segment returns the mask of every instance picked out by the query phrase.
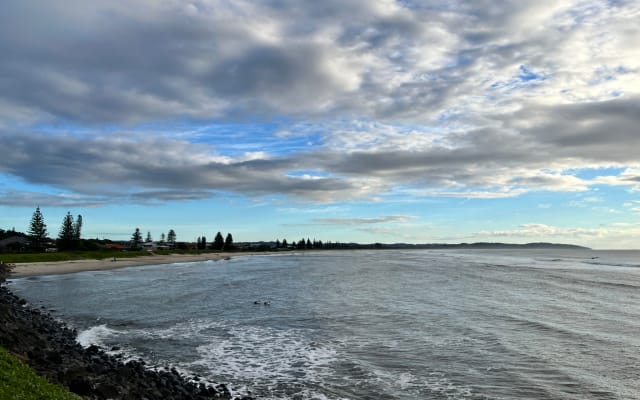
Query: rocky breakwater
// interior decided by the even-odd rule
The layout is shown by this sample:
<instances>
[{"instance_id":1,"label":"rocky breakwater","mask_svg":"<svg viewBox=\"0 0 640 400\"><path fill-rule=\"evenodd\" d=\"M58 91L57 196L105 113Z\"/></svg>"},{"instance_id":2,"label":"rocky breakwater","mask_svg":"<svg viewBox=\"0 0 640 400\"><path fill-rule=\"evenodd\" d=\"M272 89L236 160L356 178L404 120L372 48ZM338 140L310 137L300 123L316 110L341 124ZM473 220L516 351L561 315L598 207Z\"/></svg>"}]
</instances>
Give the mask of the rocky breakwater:
<instances>
[{"instance_id":1,"label":"rocky breakwater","mask_svg":"<svg viewBox=\"0 0 640 400\"><path fill-rule=\"evenodd\" d=\"M0 346L24 361L39 374L51 382L57 383L86 399L145 399L149 400L190 399L222 399L251 400L250 397L233 397L224 384L214 386L201 383L183 376L174 369L159 371L146 368L143 360L124 362L119 357L108 354L96 346L84 348L76 342L77 332L53 318L47 313L29 306L25 300L16 296L7 288L5 279L8 275L10 268L5 264L0 264Z\"/></svg>"}]
</instances>

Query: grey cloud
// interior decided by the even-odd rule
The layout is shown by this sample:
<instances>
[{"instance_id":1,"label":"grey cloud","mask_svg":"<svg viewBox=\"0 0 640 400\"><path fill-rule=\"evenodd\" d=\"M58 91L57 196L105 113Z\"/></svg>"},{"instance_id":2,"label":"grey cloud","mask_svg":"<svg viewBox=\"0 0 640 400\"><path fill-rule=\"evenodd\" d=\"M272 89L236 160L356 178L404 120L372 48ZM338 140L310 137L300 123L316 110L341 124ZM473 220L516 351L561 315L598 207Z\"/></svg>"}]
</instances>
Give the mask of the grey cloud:
<instances>
[{"instance_id":1,"label":"grey cloud","mask_svg":"<svg viewBox=\"0 0 640 400\"><path fill-rule=\"evenodd\" d=\"M359 192L357 183L335 178L306 179L287 176L288 171L298 169L297 161L290 159L267 159L224 163L212 161L206 147L175 141L151 140L138 140L115 138L91 139L68 136L63 137L40 134L10 134L6 132L0 136L0 147L13 149L0 160L0 171L21 178L30 183L48 185L76 193L82 196L107 196L116 201L146 202L199 199L213 196L215 192L237 192L250 195L265 195L276 193L302 197L320 201L328 201L348 197L350 192Z\"/></svg>"},{"instance_id":2,"label":"grey cloud","mask_svg":"<svg viewBox=\"0 0 640 400\"><path fill-rule=\"evenodd\" d=\"M150 118L194 118L237 117L240 112L265 115L298 112L304 115L341 111L371 115L371 104L381 116L406 115L413 117L440 107L456 85L452 83L445 87L413 79L421 74L415 57L433 51L434 59L443 56L435 49L446 47L439 34L428 29L437 25L441 33L456 36L446 25L448 19L434 11L427 13L361 1L306 3L283 1L264 3L239 2L237 6L215 2L200 7L198 15L189 15L181 3L141 3L135 6L118 1L88 5L72 1L61 8L56 2L4 2L0 9L0 77L0 94L6 101L28 107L42 116L74 121L118 123L137 122ZM398 71L408 74L400 85L388 89L389 78ZM325 32L336 32L335 41L324 37ZM271 29L274 35L268 39L260 36Z\"/></svg>"},{"instance_id":3,"label":"grey cloud","mask_svg":"<svg viewBox=\"0 0 640 400\"><path fill-rule=\"evenodd\" d=\"M0 148L13 149L0 159L0 172L81 195L98 205L104 196L132 201L164 201L205 198L224 190L253 195L284 194L320 201L362 197L405 185L449 192L469 190L481 191L554 187L578 190L584 182L568 180L543 171L573 167L637 163L640 99L632 92L614 100L602 101L602 95L590 93L594 85L606 84L607 78L579 86L585 93L572 105L566 97L543 104L546 96L558 96L564 88L559 76L567 74L567 81L585 81L596 65L572 60L574 43L587 59L597 56L601 47L574 41L598 36L598 26L625 14L625 3L608 11L605 2L587 13L574 3L569 13L557 2L456 2L371 2L367 0L306 2L283 0L264 2L88 2L70 0L62 7L56 2L4 1L0 5L0 130ZM368 147L353 151L329 147L260 160L221 162L205 147L174 140L119 136L94 127L112 124L143 123L180 119L274 118L299 120L358 119L431 124L450 133L445 142L400 149ZM525 83L518 81L519 66L525 64L543 72L553 84L539 93L522 92ZM92 132L82 138L33 132L26 125L39 123L78 124ZM288 172L309 169L323 171L328 177L320 179L294 178ZM626 32L624 38L637 37L637 27L610 24L611 36ZM575 20L583 18L596 22L583 29ZM122 186L132 186L131 193L118 193ZM638 71L622 66L631 78ZM599 63L617 59L603 57Z\"/></svg>"},{"instance_id":4,"label":"grey cloud","mask_svg":"<svg viewBox=\"0 0 640 400\"><path fill-rule=\"evenodd\" d=\"M524 141L536 143L547 156L556 158L569 157L579 160L618 163L636 163L638 158L636 150L640 145L640 137L637 133L637 128L640 124L640 97L628 97L614 100L555 106L527 106L511 117L505 119L508 128L518 129ZM520 121L535 121L535 124L528 123L530 127L521 127Z\"/></svg>"},{"instance_id":5,"label":"grey cloud","mask_svg":"<svg viewBox=\"0 0 640 400\"><path fill-rule=\"evenodd\" d=\"M564 63L564 46L573 36L562 33L553 13L562 11L555 2L465 2L375 3L360 0L311 2L288 1L252 2L240 0L232 3L221 1L199 2L95 2L67 1L63 7L56 2L29 2L3 1L0 10L0 108L26 108L41 119L58 120L98 124L142 122L152 119L268 118L285 114L297 117L358 116L365 118L406 119L429 122L449 108L466 108L464 104L486 94L487 79L499 79L520 64L534 63L536 67L552 69ZM606 18L605 4L589 14L589 18ZM541 23L551 23L550 29L539 29ZM624 15L623 5L613 14Z\"/></svg>"},{"instance_id":6,"label":"grey cloud","mask_svg":"<svg viewBox=\"0 0 640 400\"><path fill-rule=\"evenodd\" d=\"M93 196L89 196L74 194L50 194L38 192L13 190L0 193L0 205L11 206L21 206L32 207L39 204L45 204L50 207L97 207L112 204L113 198L109 197Z\"/></svg>"}]
</instances>

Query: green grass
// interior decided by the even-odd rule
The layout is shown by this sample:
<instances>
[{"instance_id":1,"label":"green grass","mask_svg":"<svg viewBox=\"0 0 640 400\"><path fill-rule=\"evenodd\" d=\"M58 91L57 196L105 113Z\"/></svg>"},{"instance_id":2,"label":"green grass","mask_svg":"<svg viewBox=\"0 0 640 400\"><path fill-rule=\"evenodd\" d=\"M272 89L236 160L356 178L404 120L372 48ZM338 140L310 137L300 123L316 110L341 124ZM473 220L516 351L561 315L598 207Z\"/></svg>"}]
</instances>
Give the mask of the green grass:
<instances>
[{"instance_id":1,"label":"green grass","mask_svg":"<svg viewBox=\"0 0 640 400\"><path fill-rule=\"evenodd\" d=\"M101 250L86 250L84 251L73 251L45 253L6 253L0 254L0 262L8 263L12 264L17 263L48 262L88 259L107 259L115 257L120 259L124 258L128 258L151 255L145 250L135 251ZM172 254L192 254L217 253L220 251L208 249L206 250L182 249L174 249L172 250L155 250L153 254L165 255Z\"/></svg>"},{"instance_id":2,"label":"green grass","mask_svg":"<svg viewBox=\"0 0 640 400\"><path fill-rule=\"evenodd\" d=\"M30 368L16 358L7 353L4 349L0 347L0 399L5 400L79 400L80 398L69 392L60 386L52 384L40 377Z\"/></svg>"},{"instance_id":3,"label":"green grass","mask_svg":"<svg viewBox=\"0 0 640 400\"><path fill-rule=\"evenodd\" d=\"M64 261L86 259L101 259L117 257L118 258L125 258L136 257L145 255L149 255L149 253L145 251L125 251L127 252L111 250L93 250L89 251L78 251L64 252L42 253L8 253L0 254L0 261L7 263L49 262L56 261Z\"/></svg>"}]
</instances>

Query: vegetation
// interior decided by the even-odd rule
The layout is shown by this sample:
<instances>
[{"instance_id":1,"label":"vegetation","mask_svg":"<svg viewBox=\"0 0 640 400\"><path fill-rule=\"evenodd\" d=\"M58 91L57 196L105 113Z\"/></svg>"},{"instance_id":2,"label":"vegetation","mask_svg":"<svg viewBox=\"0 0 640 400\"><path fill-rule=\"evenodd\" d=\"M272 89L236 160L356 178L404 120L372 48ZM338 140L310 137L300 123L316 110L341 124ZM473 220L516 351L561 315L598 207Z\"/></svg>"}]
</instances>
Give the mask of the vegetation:
<instances>
[{"instance_id":1,"label":"vegetation","mask_svg":"<svg viewBox=\"0 0 640 400\"><path fill-rule=\"evenodd\" d=\"M167 236L167 241L170 246L175 246L176 242L176 234L174 230L172 229L170 229Z\"/></svg>"},{"instance_id":2,"label":"vegetation","mask_svg":"<svg viewBox=\"0 0 640 400\"><path fill-rule=\"evenodd\" d=\"M218 250L223 250L224 246L224 240L222 234L219 232L218 231L215 237L212 245L213 249Z\"/></svg>"},{"instance_id":3,"label":"vegetation","mask_svg":"<svg viewBox=\"0 0 640 400\"><path fill-rule=\"evenodd\" d=\"M142 243L142 236L139 228L136 228L131 238L131 248L135 249L139 249L141 247Z\"/></svg>"},{"instance_id":4,"label":"vegetation","mask_svg":"<svg viewBox=\"0 0 640 400\"><path fill-rule=\"evenodd\" d=\"M33 214L30 224L28 232L29 238L31 242L31 246L34 251L38 252L43 251L45 243L47 242L47 232L46 225L44 222L44 218L38 206Z\"/></svg>"},{"instance_id":5,"label":"vegetation","mask_svg":"<svg viewBox=\"0 0 640 400\"><path fill-rule=\"evenodd\" d=\"M231 234L232 233L228 233L225 240L224 246L224 250L229 251L231 251L234 247L233 242L233 238Z\"/></svg>"},{"instance_id":6,"label":"vegetation","mask_svg":"<svg viewBox=\"0 0 640 400\"><path fill-rule=\"evenodd\" d=\"M58 249L65 251L66 250L71 250L76 248L78 243L76 239L77 233L76 228L74 224L73 217L69 211L64 218L60 231L58 235L57 244Z\"/></svg>"},{"instance_id":7,"label":"vegetation","mask_svg":"<svg viewBox=\"0 0 640 400\"><path fill-rule=\"evenodd\" d=\"M0 347L0 399L14 400L79 400L80 398L67 391L63 387L52 384L40 377L31 369L16 358L12 356L4 349Z\"/></svg>"},{"instance_id":8,"label":"vegetation","mask_svg":"<svg viewBox=\"0 0 640 400\"><path fill-rule=\"evenodd\" d=\"M76 219L76 221L73 227L74 229L74 241L76 242L76 246L79 245L81 238L81 232L83 221L82 217L79 213Z\"/></svg>"},{"instance_id":9,"label":"vegetation","mask_svg":"<svg viewBox=\"0 0 640 400\"><path fill-rule=\"evenodd\" d=\"M125 252L117 250L105 249L103 250L82 250L46 253L5 253L0 255L0 259L4 262L11 263L51 262L58 261L63 261L87 259L106 259L115 257L120 258L128 258L149 255L148 251L127 251Z\"/></svg>"}]
</instances>

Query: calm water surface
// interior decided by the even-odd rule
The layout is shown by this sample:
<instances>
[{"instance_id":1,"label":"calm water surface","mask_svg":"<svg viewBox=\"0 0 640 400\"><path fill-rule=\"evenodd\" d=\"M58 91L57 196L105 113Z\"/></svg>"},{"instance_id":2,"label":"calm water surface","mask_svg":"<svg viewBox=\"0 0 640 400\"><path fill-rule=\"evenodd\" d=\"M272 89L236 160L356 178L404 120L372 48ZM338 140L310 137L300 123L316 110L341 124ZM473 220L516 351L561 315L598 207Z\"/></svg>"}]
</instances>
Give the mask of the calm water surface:
<instances>
[{"instance_id":1,"label":"calm water surface","mask_svg":"<svg viewBox=\"0 0 640 400\"><path fill-rule=\"evenodd\" d=\"M122 347L131 357L142 357L157 365L171 365L217 382L226 382L238 393L249 393L268 399L640 399L640 252L551 251L397 251L355 251L237 257L227 261L190 263L18 279L11 281L12 290L35 304L54 309L54 314L78 328L80 343ZM254 304L258 299L271 305Z\"/></svg>"}]
</instances>

